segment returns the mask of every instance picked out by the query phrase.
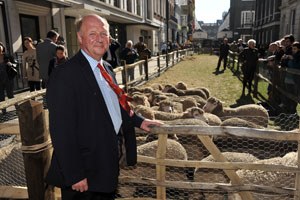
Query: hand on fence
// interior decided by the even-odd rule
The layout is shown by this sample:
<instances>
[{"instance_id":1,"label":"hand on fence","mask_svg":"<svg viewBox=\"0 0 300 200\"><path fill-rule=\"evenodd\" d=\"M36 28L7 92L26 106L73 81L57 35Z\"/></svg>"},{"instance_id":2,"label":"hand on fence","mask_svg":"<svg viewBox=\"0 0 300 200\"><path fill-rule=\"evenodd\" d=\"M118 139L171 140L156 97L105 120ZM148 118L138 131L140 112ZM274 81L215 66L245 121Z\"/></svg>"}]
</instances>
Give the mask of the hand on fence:
<instances>
[{"instance_id":1,"label":"hand on fence","mask_svg":"<svg viewBox=\"0 0 300 200\"><path fill-rule=\"evenodd\" d=\"M149 129L155 126L159 126L163 124L162 122L154 120L145 119L142 123L140 128L148 132L151 130Z\"/></svg>"}]
</instances>

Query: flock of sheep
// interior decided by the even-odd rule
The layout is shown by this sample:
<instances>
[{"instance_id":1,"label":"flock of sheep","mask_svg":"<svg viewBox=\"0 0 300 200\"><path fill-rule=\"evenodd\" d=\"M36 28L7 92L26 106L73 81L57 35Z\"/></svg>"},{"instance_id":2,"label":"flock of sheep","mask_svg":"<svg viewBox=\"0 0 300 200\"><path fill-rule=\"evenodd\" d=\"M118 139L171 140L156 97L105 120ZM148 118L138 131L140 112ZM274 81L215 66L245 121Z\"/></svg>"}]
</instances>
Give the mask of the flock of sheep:
<instances>
[{"instance_id":1,"label":"flock of sheep","mask_svg":"<svg viewBox=\"0 0 300 200\"><path fill-rule=\"evenodd\" d=\"M263 107L255 104L243 105L236 108L231 108L223 106L223 102L215 97L211 96L209 89L203 87L195 88L188 88L184 82L179 82L175 85L168 84L164 86L157 84L143 88L133 87L128 90L128 94L133 98L131 104L136 113L150 119L162 120L166 125L189 125L212 126L235 126L262 129L268 127L269 117L267 110ZM166 159L191 160L214 161L214 159L199 140L197 136L191 135L168 135ZM257 170L238 170L237 173L244 183L248 183L262 185L270 185L280 187L294 187L295 174L290 173L270 172L265 172ZM170 166L167 170L167 180L188 181L213 182L218 182L229 183L230 181L222 170L216 170L185 168L175 169ZM291 152L282 157L279 156L274 158L261 159L249 153L223 152L223 156L231 162L277 164L289 166L297 166L297 153ZM148 134L150 135L137 137L138 143L138 155L152 157L156 157L157 143L157 136L153 134ZM146 177L155 179L155 166L146 164L143 164L130 171L122 170L121 173L129 173L135 176ZM182 199L217 199L216 196L212 197L207 193L200 192L199 198L186 197ZM228 199L240 199L238 194L234 194ZM188 196L186 193L177 191L178 195ZM137 193L137 188L131 187L132 192ZM151 190L153 196L156 193ZM286 177L290 178L285 182L282 180L287 180ZM283 196L278 199L285 199ZM180 199L178 196L174 198Z\"/></svg>"}]
</instances>

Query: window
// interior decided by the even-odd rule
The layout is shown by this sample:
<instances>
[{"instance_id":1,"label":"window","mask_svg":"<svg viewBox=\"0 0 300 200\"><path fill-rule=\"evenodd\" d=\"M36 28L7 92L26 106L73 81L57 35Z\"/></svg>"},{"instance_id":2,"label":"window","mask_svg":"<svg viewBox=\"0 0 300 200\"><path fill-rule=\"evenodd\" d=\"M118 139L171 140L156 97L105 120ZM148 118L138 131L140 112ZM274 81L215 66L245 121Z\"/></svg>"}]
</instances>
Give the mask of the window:
<instances>
[{"instance_id":1,"label":"window","mask_svg":"<svg viewBox=\"0 0 300 200\"><path fill-rule=\"evenodd\" d=\"M120 8L120 0L114 0L113 3L114 1L113 5L116 7Z\"/></svg>"},{"instance_id":2,"label":"window","mask_svg":"<svg viewBox=\"0 0 300 200\"><path fill-rule=\"evenodd\" d=\"M137 4L136 5L137 7L136 12L137 10L137 15L141 16L141 1L139 0L137 0Z\"/></svg>"},{"instance_id":3,"label":"window","mask_svg":"<svg viewBox=\"0 0 300 200\"><path fill-rule=\"evenodd\" d=\"M295 28L295 22L296 10L295 9L291 11L290 20L290 33L293 34L294 34Z\"/></svg>"},{"instance_id":4,"label":"window","mask_svg":"<svg viewBox=\"0 0 300 200\"><path fill-rule=\"evenodd\" d=\"M132 12L132 1L128 0L127 1L127 10L128 12Z\"/></svg>"},{"instance_id":5,"label":"window","mask_svg":"<svg viewBox=\"0 0 300 200\"><path fill-rule=\"evenodd\" d=\"M242 11L241 16L241 26L245 28L251 28L254 21L255 11Z\"/></svg>"}]
</instances>

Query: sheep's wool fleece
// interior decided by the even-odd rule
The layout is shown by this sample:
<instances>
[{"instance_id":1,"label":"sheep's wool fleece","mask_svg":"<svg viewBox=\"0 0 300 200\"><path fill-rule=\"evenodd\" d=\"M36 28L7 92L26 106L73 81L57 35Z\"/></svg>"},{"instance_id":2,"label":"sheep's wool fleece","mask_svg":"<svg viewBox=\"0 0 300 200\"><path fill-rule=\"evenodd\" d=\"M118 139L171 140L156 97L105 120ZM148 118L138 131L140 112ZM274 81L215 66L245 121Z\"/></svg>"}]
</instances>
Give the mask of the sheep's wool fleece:
<instances>
[{"instance_id":1,"label":"sheep's wool fleece","mask_svg":"<svg viewBox=\"0 0 300 200\"><path fill-rule=\"evenodd\" d=\"M166 158L171 159L187 160L187 153L184 147L178 142L174 140L168 139L167 140L167 145ZM139 146L137 147L137 151L138 155L140 155L152 157L156 157L157 148L158 140L156 140Z\"/></svg>"}]
</instances>

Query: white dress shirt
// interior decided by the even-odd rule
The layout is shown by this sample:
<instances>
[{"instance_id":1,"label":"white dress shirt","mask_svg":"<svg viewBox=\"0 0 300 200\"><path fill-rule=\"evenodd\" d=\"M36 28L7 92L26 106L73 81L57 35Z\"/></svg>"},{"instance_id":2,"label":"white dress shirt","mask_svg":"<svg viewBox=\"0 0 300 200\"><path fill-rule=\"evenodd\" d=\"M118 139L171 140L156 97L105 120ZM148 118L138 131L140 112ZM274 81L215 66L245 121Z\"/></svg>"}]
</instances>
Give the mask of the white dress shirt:
<instances>
[{"instance_id":1,"label":"white dress shirt","mask_svg":"<svg viewBox=\"0 0 300 200\"><path fill-rule=\"evenodd\" d=\"M82 50L81 51L85 57L88 61L96 79L105 101L107 107L111 118L116 132L117 135L119 131L122 123L122 120L120 106L117 96L113 90L109 85L102 75L99 68L97 66L99 62L103 67L103 63L102 59L99 61L95 60Z\"/></svg>"}]
</instances>

